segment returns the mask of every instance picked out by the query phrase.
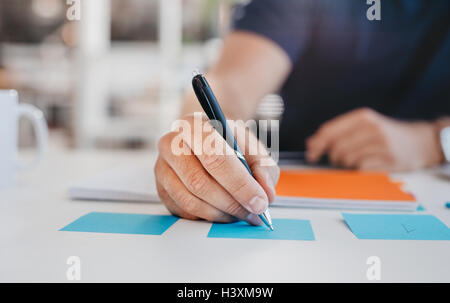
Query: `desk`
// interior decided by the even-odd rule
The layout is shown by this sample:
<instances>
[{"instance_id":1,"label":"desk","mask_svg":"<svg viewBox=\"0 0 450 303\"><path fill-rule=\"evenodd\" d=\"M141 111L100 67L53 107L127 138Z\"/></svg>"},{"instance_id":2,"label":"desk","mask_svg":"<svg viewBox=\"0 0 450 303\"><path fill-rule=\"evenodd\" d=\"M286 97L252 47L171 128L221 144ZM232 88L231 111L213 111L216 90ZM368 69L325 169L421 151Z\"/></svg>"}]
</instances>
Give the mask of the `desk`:
<instances>
[{"instance_id":1,"label":"desk","mask_svg":"<svg viewBox=\"0 0 450 303\"><path fill-rule=\"evenodd\" d=\"M211 223L179 220L161 236L60 232L59 229L81 216L92 211L162 214L168 213L162 204L79 201L70 201L66 191L69 184L95 173L126 161L151 161L155 156L148 152L114 152L53 150L36 170L19 174L14 187L0 191L0 282L66 282L67 260L69 256L78 256L81 260L81 282L367 282L366 273L369 266L366 262L369 256L378 256L381 260L381 282L450 282L450 241L410 241L358 240L348 229L341 216L341 210L324 210L273 208L271 212L274 218L310 219L317 241L286 241L215 239L206 237ZM396 174L396 178L403 180L426 209L426 213L432 213L450 227L450 210L445 208L445 201L450 200L450 182L436 177L433 171L423 171L409 174Z\"/></svg>"}]
</instances>

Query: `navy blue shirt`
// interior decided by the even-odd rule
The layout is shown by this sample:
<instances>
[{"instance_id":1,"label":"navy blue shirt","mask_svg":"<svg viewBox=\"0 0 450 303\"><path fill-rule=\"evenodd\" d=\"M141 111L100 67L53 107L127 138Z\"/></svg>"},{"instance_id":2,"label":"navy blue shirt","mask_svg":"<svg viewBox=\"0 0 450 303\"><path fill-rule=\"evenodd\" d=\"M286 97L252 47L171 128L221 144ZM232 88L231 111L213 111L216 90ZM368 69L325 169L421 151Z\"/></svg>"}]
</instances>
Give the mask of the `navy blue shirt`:
<instances>
[{"instance_id":1,"label":"navy blue shirt","mask_svg":"<svg viewBox=\"0 0 450 303\"><path fill-rule=\"evenodd\" d=\"M381 113L398 119L411 120L421 119L430 120L450 114L450 0L381 0L381 20L369 21L366 15L369 5L363 0L255 0L246 5L236 7L234 18L234 29L248 31L265 36L280 46L288 55L294 68L280 91L286 107L280 125L280 149L285 150L303 150L305 139L315 132L322 123L338 115L360 107L370 107Z\"/></svg>"}]
</instances>

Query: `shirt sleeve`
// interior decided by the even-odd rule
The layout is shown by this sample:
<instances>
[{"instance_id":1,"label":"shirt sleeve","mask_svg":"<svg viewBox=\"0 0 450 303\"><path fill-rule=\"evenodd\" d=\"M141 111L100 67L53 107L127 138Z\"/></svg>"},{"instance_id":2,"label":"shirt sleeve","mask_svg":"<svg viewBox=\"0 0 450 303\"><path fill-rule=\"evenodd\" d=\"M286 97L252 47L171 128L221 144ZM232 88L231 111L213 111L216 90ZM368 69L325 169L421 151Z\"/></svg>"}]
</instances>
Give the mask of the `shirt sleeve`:
<instances>
[{"instance_id":1,"label":"shirt sleeve","mask_svg":"<svg viewBox=\"0 0 450 303\"><path fill-rule=\"evenodd\" d=\"M239 31L240 30L252 32L263 36L273 41L283 49L287 54L292 62L295 63L300 55L306 48L310 42L316 14L315 11L315 2L318 0L254 0L246 4L236 5L233 17L233 30Z\"/></svg>"},{"instance_id":2,"label":"shirt sleeve","mask_svg":"<svg viewBox=\"0 0 450 303\"><path fill-rule=\"evenodd\" d=\"M4 35L3 26L4 28L4 20L3 16L4 12L4 4L0 2L0 69L4 68L3 59L3 42L5 38Z\"/></svg>"}]
</instances>

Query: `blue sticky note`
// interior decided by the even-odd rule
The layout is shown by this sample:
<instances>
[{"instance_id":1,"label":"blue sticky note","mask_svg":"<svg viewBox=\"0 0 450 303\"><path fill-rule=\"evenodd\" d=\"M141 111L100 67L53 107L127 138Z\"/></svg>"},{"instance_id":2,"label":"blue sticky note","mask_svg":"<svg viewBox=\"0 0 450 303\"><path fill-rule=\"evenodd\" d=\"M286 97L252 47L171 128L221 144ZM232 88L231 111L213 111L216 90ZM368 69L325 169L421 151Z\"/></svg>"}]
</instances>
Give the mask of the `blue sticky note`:
<instances>
[{"instance_id":1,"label":"blue sticky note","mask_svg":"<svg viewBox=\"0 0 450 303\"><path fill-rule=\"evenodd\" d=\"M343 213L344 220L358 239L375 239L398 240L450 240L450 229L436 217L431 215L423 215L385 214L355 214Z\"/></svg>"},{"instance_id":2,"label":"blue sticky note","mask_svg":"<svg viewBox=\"0 0 450 303\"><path fill-rule=\"evenodd\" d=\"M315 239L313 231L309 220L283 219L273 219L274 232L270 230L265 226L252 226L245 222L241 221L228 224L214 223L211 228L208 234L208 237L217 238L228 238L251 239L265 239L288 240L301 240L314 241Z\"/></svg>"},{"instance_id":3,"label":"blue sticky note","mask_svg":"<svg viewBox=\"0 0 450 303\"><path fill-rule=\"evenodd\" d=\"M136 214L116 213L96 212L92 212L83 216L61 229L61 231L89 232L106 233L131 234L161 235L163 233L178 220L178 218L170 215L158 215Z\"/></svg>"},{"instance_id":4,"label":"blue sticky note","mask_svg":"<svg viewBox=\"0 0 450 303\"><path fill-rule=\"evenodd\" d=\"M420 204L419 204L416 210L417 211L425 211L426 209Z\"/></svg>"}]
</instances>

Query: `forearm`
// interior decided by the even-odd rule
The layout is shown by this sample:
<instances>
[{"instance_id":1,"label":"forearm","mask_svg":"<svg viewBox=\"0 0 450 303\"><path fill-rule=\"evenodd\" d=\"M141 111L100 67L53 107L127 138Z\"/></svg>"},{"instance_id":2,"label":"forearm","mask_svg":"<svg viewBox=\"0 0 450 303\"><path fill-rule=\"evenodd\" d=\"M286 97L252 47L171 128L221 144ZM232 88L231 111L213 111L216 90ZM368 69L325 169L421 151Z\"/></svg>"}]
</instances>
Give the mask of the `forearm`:
<instances>
[{"instance_id":1,"label":"forearm","mask_svg":"<svg viewBox=\"0 0 450 303\"><path fill-rule=\"evenodd\" d=\"M16 87L18 82L17 79L17 74L14 70L3 68L0 67L0 89L9 89L14 88Z\"/></svg>"},{"instance_id":2,"label":"forearm","mask_svg":"<svg viewBox=\"0 0 450 303\"><path fill-rule=\"evenodd\" d=\"M437 132L440 132L443 128L448 127L450 127L450 116L443 116L435 121L434 124L435 127Z\"/></svg>"},{"instance_id":3,"label":"forearm","mask_svg":"<svg viewBox=\"0 0 450 303\"><path fill-rule=\"evenodd\" d=\"M6 73L4 69L0 67L0 89L3 89L7 87L8 86L7 84L7 80Z\"/></svg>"},{"instance_id":4,"label":"forearm","mask_svg":"<svg viewBox=\"0 0 450 303\"><path fill-rule=\"evenodd\" d=\"M439 157L438 159L438 163L442 163L445 161L445 157L442 148L440 141L440 134L443 129L447 127L450 127L450 116L444 116L433 122L433 124L434 132L436 140L438 143L438 153Z\"/></svg>"},{"instance_id":5,"label":"forearm","mask_svg":"<svg viewBox=\"0 0 450 303\"><path fill-rule=\"evenodd\" d=\"M424 151L426 151L428 162L427 167L443 163L445 160L441 144L440 134L443 128L450 126L450 116L444 116L440 118L430 122L416 122L412 124L413 127L416 126L416 135L422 137L422 144Z\"/></svg>"},{"instance_id":6,"label":"forearm","mask_svg":"<svg viewBox=\"0 0 450 303\"><path fill-rule=\"evenodd\" d=\"M263 37L254 34L242 32L233 32L226 40L220 57L218 61L205 75L215 95L218 100L225 115L229 119L238 119L247 120L253 118L259 102L265 95L277 92L287 77L291 68L291 64L287 55L282 49L273 42ZM194 93L190 87L184 98L181 113L182 115L201 110Z\"/></svg>"},{"instance_id":7,"label":"forearm","mask_svg":"<svg viewBox=\"0 0 450 303\"><path fill-rule=\"evenodd\" d=\"M417 136L421 138L423 152L424 156L427 160L426 167L429 167L443 163L445 159L442 148L440 138L440 132L446 127L450 127L450 116L444 116L433 121L419 121L411 123L411 126Z\"/></svg>"}]
</instances>

